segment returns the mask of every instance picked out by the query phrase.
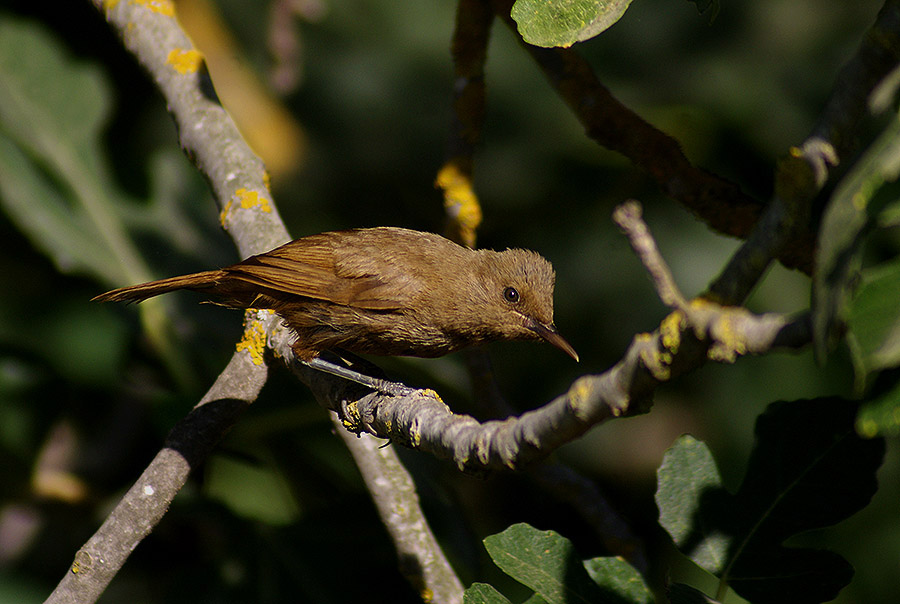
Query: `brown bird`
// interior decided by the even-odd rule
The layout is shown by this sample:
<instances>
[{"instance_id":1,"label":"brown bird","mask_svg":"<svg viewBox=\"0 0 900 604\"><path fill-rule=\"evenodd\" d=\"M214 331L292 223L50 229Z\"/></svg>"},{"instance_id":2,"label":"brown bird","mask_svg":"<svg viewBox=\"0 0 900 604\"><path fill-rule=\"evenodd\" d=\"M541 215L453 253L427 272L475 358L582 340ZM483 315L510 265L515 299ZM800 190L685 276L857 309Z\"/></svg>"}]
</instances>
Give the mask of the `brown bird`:
<instances>
[{"instance_id":1,"label":"brown bird","mask_svg":"<svg viewBox=\"0 0 900 604\"><path fill-rule=\"evenodd\" d=\"M205 294L226 307L270 309L279 314L298 337L291 347L301 360L309 362L327 349L379 355L437 357L466 347L501 340L546 340L578 361L577 353L559 334L553 322L553 294L555 274L551 264L535 252L514 248L500 252L465 248L438 235L393 227L383 227L330 232L304 237L225 268L180 276L113 290L95 297L95 301L138 301L183 288Z\"/></svg>"}]
</instances>

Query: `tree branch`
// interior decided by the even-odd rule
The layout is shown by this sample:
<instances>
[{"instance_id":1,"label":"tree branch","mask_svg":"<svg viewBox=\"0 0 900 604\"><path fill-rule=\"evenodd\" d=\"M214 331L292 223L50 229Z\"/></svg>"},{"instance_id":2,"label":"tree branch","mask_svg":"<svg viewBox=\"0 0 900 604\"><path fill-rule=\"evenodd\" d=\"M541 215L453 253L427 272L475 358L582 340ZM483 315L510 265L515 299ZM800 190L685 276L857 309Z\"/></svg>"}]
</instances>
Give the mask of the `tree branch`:
<instances>
[{"instance_id":1,"label":"tree branch","mask_svg":"<svg viewBox=\"0 0 900 604\"><path fill-rule=\"evenodd\" d=\"M181 146L210 184L221 213L222 224L234 241L242 258L266 251L287 242L290 238L270 196L263 164L246 144L232 119L219 103L201 55L176 21L174 3L168 0L153 3L90 0L119 35L125 46L151 76L164 97L177 128Z\"/></svg>"},{"instance_id":2,"label":"tree branch","mask_svg":"<svg viewBox=\"0 0 900 604\"><path fill-rule=\"evenodd\" d=\"M486 0L458 0L456 20L451 49L454 65L453 110L448 139L446 160L436 177L436 185L443 191L445 211L448 219L445 233L448 238L474 249L477 229L482 219L481 207L472 185L474 164L474 148L480 140L485 112L485 77L484 70L490 31L494 16Z\"/></svg>"},{"instance_id":3,"label":"tree branch","mask_svg":"<svg viewBox=\"0 0 900 604\"><path fill-rule=\"evenodd\" d=\"M524 49L531 55L549 82L583 125L587 136L608 149L621 153L637 166L645 170L655 179L666 195L681 203L716 231L744 239L759 218L764 208L764 204L742 192L737 185L691 164L682 151L677 141L654 127L616 99L600 81L589 63L572 48L541 48L525 43L517 32L517 26L510 16L513 0L491 0L495 14L508 26Z\"/></svg>"},{"instance_id":4,"label":"tree branch","mask_svg":"<svg viewBox=\"0 0 900 604\"><path fill-rule=\"evenodd\" d=\"M840 72L833 92L811 134L801 146L790 149L789 160L778 165L776 198L767 205L742 193L736 185L690 164L675 140L653 127L615 99L597 78L590 65L573 49L543 48L528 45L515 33L520 42L536 61L550 82L585 127L587 135L606 147L621 153L653 176L667 195L683 204L716 231L743 239L756 238L747 252L734 256L732 266L722 274L739 277L730 283L717 283L712 289L725 301L735 302L746 298L738 283L755 283L768 266L768 261L760 264L758 250L762 244L787 267L801 269L809 275L812 271L815 237L808 220L810 202L822 189L833 167L852 150L857 123L866 115L872 91L896 66L900 57L900 3L896 0L887 0L875 23L865 35L856 53ZM509 16L512 0L492 0L495 13L515 32L517 27ZM791 237L763 235L774 223L789 231ZM788 209L775 209L770 220L762 217L767 208L787 202Z\"/></svg>"},{"instance_id":5,"label":"tree branch","mask_svg":"<svg viewBox=\"0 0 900 604\"><path fill-rule=\"evenodd\" d=\"M267 365L248 362L248 352L235 353L223 372L193 411L173 427L164 446L94 534L77 553L70 568L46 602L50 604L82 604L96 601L136 547L153 529L165 513L175 496L184 485L191 470L205 459L217 443L233 426L242 412L253 402L267 379Z\"/></svg>"},{"instance_id":6,"label":"tree branch","mask_svg":"<svg viewBox=\"0 0 900 604\"><path fill-rule=\"evenodd\" d=\"M336 427L336 431L350 451L362 474L380 516L397 548L400 570L422 597L423 602L437 602L451 604L460 604L463 600L463 587L435 538L421 510L415 484L397 456L396 450L366 434L355 435L347 430L336 413L332 412L330 416Z\"/></svg>"},{"instance_id":7,"label":"tree branch","mask_svg":"<svg viewBox=\"0 0 900 604\"><path fill-rule=\"evenodd\" d=\"M856 143L854 138L858 124L869 112L871 99L879 85L900 62L900 1L887 0L856 52L839 73L834 89L819 119L806 139L800 146L791 148L787 156L777 164L775 179L775 194L764 214L744 242L709 288L709 297L726 304L740 304L765 273L773 259L796 254L798 249L814 249L814 235L809 229L813 203L842 159L851 153Z\"/></svg>"},{"instance_id":8,"label":"tree branch","mask_svg":"<svg viewBox=\"0 0 900 604\"><path fill-rule=\"evenodd\" d=\"M463 472L480 473L490 470L519 468L544 457L562 445L580 436L592 427L611 418L646 412L655 389L662 384L709 361L731 362L747 354L763 354L777 348L799 348L811 342L808 316L793 318L778 314L755 315L742 308L721 306L706 300L696 300L669 315L655 332L636 336L622 359L604 374L583 376L575 381L566 392L539 408L511 418L481 422L469 416L454 414L433 391L415 391L399 398L365 390L353 384L340 384L323 380L312 371L296 362L292 365L322 404L337 412L346 428L357 433L364 432L453 461ZM292 356L288 339L270 338L270 344L277 353L290 360ZM647 231L632 201L627 224L640 225L635 232ZM654 264L664 266L654 244L646 247L644 256L651 258ZM650 237L648 231L640 237Z\"/></svg>"},{"instance_id":9,"label":"tree branch","mask_svg":"<svg viewBox=\"0 0 900 604\"><path fill-rule=\"evenodd\" d=\"M199 54L174 19L174 5L167 0L154 3L123 3L106 0L91 0L158 85L175 120L182 146L211 184L221 212L222 225L230 233L242 257L268 250L290 239L268 192L266 176L260 161L246 145L229 116L218 103ZM244 340L219 378L191 413L172 428L165 445L97 531L77 553L74 562L48 600L51 604L95 602L138 544L155 528L193 468L202 463L247 407L255 400L268 375L261 347L254 344L259 335L279 331L280 319L270 312L250 313ZM416 585L420 592L447 595L447 601L461 601L461 586L432 538L430 547L409 548L411 529L398 544L401 554L412 554L424 570ZM376 467L381 480L400 470L399 464L383 464L373 459L359 467L368 484L376 480L366 473ZM404 500L410 518L417 514L414 531L430 534L413 493ZM320 384L343 387L344 381L318 373L314 379ZM356 448L353 457L362 460L377 453Z\"/></svg>"}]
</instances>

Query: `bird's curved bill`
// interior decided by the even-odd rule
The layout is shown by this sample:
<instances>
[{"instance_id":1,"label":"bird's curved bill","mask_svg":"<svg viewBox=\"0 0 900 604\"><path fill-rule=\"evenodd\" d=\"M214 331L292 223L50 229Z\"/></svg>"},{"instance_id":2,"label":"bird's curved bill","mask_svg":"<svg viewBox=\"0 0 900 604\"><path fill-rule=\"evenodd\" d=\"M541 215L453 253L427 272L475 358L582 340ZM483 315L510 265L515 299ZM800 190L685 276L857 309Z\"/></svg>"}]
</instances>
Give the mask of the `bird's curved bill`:
<instances>
[{"instance_id":1,"label":"bird's curved bill","mask_svg":"<svg viewBox=\"0 0 900 604\"><path fill-rule=\"evenodd\" d=\"M579 361L579 356L572 346L561 336L554 325L547 325L534 321L530 321L528 327L543 339L566 353L577 362Z\"/></svg>"}]
</instances>

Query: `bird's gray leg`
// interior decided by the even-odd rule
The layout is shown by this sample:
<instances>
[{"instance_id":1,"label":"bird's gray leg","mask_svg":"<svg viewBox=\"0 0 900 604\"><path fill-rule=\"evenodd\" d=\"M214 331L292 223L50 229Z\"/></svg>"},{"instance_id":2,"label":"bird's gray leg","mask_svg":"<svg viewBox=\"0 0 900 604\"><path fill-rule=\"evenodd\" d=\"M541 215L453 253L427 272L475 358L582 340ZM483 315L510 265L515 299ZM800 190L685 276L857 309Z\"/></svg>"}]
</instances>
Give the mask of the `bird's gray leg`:
<instances>
[{"instance_id":1,"label":"bird's gray leg","mask_svg":"<svg viewBox=\"0 0 900 604\"><path fill-rule=\"evenodd\" d=\"M367 375L356 370L324 359L320 357L316 357L311 360L302 362L313 369L352 381L377 391L399 397L408 396L416 390L400 383Z\"/></svg>"}]
</instances>

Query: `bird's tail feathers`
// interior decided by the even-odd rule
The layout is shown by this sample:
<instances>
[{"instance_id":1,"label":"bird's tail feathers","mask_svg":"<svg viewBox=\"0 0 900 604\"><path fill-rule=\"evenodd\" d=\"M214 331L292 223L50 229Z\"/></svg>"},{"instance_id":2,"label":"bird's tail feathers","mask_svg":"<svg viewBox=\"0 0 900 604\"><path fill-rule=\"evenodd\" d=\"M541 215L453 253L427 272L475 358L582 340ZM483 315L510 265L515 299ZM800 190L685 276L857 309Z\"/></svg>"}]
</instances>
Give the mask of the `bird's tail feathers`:
<instances>
[{"instance_id":1,"label":"bird's tail feathers","mask_svg":"<svg viewBox=\"0 0 900 604\"><path fill-rule=\"evenodd\" d=\"M139 302L158 295L184 289L191 290L199 290L213 286L226 275L223 270L211 270L185 275L173 277L117 289L101 294L93 298L92 301L103 302Z\"/></svg>"}]
</instances>

